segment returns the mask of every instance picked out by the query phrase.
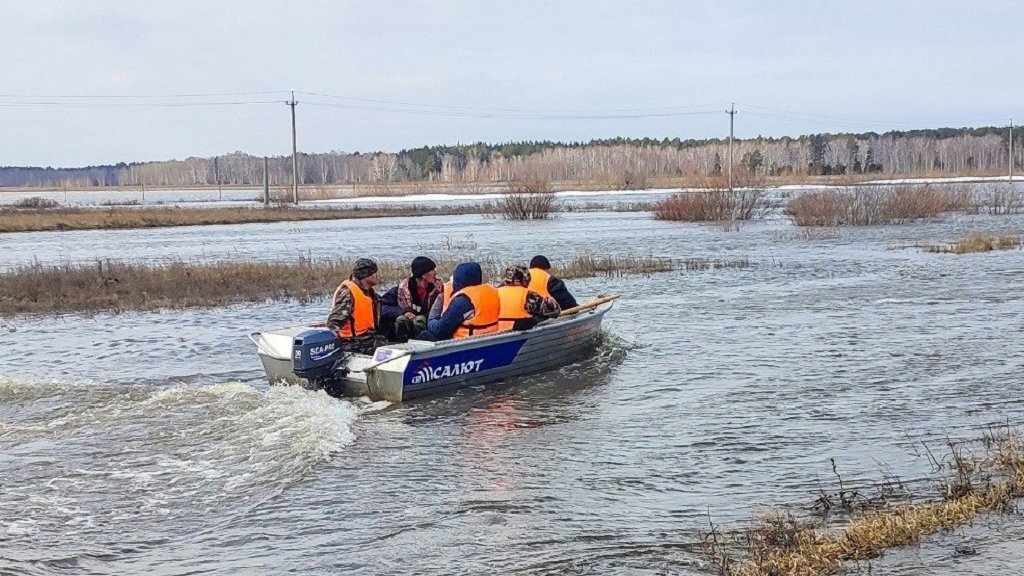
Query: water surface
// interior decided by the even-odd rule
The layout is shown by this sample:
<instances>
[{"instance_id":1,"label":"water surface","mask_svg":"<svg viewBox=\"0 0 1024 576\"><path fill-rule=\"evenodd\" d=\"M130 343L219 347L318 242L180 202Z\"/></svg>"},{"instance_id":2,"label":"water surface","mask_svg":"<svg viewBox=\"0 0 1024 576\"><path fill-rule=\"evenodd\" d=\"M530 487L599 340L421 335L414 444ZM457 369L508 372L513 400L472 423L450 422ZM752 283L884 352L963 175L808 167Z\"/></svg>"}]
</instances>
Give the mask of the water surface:
<instances>
[{"instance_id":1,"label":"water surface","mask_svg":"<svg viewBox=\"0 0 1024 576\"><path fill-rule=\"evenodd\" d=\"M832 457L846 484L866 487L892 473L927 495L930 470L921 442L940 452L945 438L974 438L988 425L1023 422L1024 304L1020 291L1024 254L1018 250L960 256L920 252L913 243L948 241L970 231L1022 233L1024 217L957 216L911 225L847 229L810 238L780 218L733 227L657 222L644 213L569 213L547 222L521 223L462 216L137 230L0 235L0 265L113 258L155 262L165 257L290 259L300 254L408 259L417 254L525 260L540 251L556 262L581 254L749 259L751 266L571 281L569 286L582 299L607 291L625 294L605 318L606 338L592 357L554 372L402 405L336 400L300 389L267 387L247 332L323 317L328 303L272 302L207 310L4 319L0 331L0 574L226 574L243 573L461 574L485 572L521 574L707 574L698 543L709 522L740 529L765 507L781 505L803 512L822 488L835 491ZM872 574L1000 574L1020 562L1024 522L1013 514L986 520L873 562ZM443 236L474 239L473 249L444 251ZM965 542L979 553L965 557L955 552Z\"/></svg>"}]
</instances>

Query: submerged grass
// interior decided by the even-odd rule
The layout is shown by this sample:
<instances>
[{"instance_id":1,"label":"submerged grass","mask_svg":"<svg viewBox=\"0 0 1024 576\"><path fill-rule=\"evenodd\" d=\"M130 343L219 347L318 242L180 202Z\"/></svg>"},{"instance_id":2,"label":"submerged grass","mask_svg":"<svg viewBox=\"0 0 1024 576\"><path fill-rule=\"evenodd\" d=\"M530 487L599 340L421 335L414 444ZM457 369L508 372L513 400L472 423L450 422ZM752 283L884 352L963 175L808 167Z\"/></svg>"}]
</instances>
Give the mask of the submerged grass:
<instances>
[{"instance_id":1,"label":"submerged grass","mask_svg":"<svg viewBox=\"0 0 1024 576\"><path fill-rule=\"evenodd\" d=\"M950 244L936 244L922 245L921 249L926 252L937 253L949 253L962 254L1000 250L1019 249L1021 245L1021 236L1010 234L999 235L984 233L974 233L966 236Z\"/></svg>"},{"instance_id":2,"label":"submerged grass","mask_svg":"<svg viewBox=\"0 0 1024 576\"><path fill-rule=\"evenodd\" d=\"M207 307L272 299L295 299L304 303L329 295L341 280L348 278L355 259L319 259L300 258L292 262L231 261L219 262L192 262L171 260L158 264L142 264L105 260L90 264L45 265L40 263L18 266L0 275L0 315L70 313L92 313L102 311L149 310L163 308ZM581 256L552 271L564 279L631 274L647 274L674 270L674 263L670 259ZM396 282L409 274L408 262L378 260L382 287ZM499 280L509 262L482 260L485 279ZM447 277L462 258L435 258L440 276Z\"/></svg>"},{"instance_id":3,"label":"submerged grass","mask_svg":"<svg viewBox=\"0 0 1024 576\"><path fill-rule=\"evenodd\" d=\"M940 494L937 499L915 503L881 504L870 509L847 507L851 513L842 527L829 527L823 520L797 519L791 513L772 512L764 516L749 530L737 539L746 543L742 561L729 554L721 534L713 524L702 544L720 574L732 576L774 576L834 574L844 571L844 562L867 560L878 557L887 549L917 542L925 536L969 522L981 514L1011 510L1014 500L1024 495L1024 446L1017 431L1007 429L984 436L985 454L975 458L966 453L963 444L949 443L950 455L941 460L931 459L940 475Z\"/></svg>"}]
</instances>

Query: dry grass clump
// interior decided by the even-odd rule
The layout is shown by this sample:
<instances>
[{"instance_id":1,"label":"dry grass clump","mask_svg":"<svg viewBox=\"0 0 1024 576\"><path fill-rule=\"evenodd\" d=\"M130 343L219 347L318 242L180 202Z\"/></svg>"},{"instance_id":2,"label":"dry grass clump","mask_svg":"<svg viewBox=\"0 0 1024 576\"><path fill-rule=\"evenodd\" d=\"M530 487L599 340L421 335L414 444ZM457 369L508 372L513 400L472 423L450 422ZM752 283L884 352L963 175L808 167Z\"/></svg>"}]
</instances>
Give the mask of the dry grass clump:
<instances>
[{"instance_id":1,"label":"dry grass clump","mask_svg":"<svg viewBox=\"0 0 1024 576\"><path fill-rule=\"evenodd\" d=\"M318 184L311 187L299 187L298 193L300 200L307 201L318 201L336 199L341 198L345 196L344 191L341 187L322 184ZM289 189L286 194L282 195L286 199L291 197L291 190Z\"/></svg>"},{"instance_id":2,"label":"dry grass clump","mask_svg":"<svg viewBox=\"0 0 1024 576\"><path fill-rule=\"evenodd\" d=\"M654 217L659 220L687 221L692 222L749 220L764 216L770 209L765 198L763 189L753 188L735 189L731 190L713 187L700 191L675 194L655 203L653 207Z\"/></svg>"},{"instance_id":3,"label":"dry grass clump","mask_svg":"<svg viewBox=\"0 0 1024 576\"><path fill-rule=\"evenodd\" d=\"M924 251L934 253L948 253L963 254L1020 248L1022 243L1019 235L1006 234L998 235L983 233L973 233L958 240L952 244L930 245L921 246Z\"/></svg>"},{"instance_id":4,"label":"dry grass clump","mask_svg":"<svg viewBox=\"0 0 1024 576\"><path fill-rule=\"evenodd\" d=\"M522 181L510 183L502 197L497 203L497 213L508 220L527 220L548 219L557 209L557 204L552 187L548 181L539 179Z\"/></svg>"},{"instance_id":5,"label":"dry grass clump","mask_svg":"<svg viewBox=\"0 0 1024 576\"><path fill-rule=\"evenodd\" d=\"M610 277L628 274L650 274L674 270L672 259L651 256L643 257L628 257L581 255L556 271L559 276L566 279L589 277L601 275Z\"/></svg>"},{"instance_id":6,"label":"dry grass clump","mask_svg":"<svg viewBox=\"0 0 1024 576\"><path fill-rule=\"evenodd\" d=\"M847 188L834 188L802 195L789 200L783 212L798 226L825 226L898 224L937 216L943 212L971 210L973 206L971 190L940 188L925 184L906 187L888 186L855 186Z\"/></svg>"},{"instance_id":7,"label":"dry grass clump","mask_svg":"<svg viewBox=\"0 0 1024 576\"><path fill-rule=\"evenodd\" d=\"M841 238L841 233L839 228L829 227L800 227L797 232L778 232L773 235L774 241L779 242L786 241L809 240L831 240Z\"/></svg>"},{"instance_id":8,"label":"dry grass clump","mask_svg":"<svg viewBox=\"0 0 1024 576\"><path fill-rule=\"evenodd\" d=\"M54 200L36 196L24 198L12 204L13 207L19 209L36 209L40 210L49 209L53 209L59 207L60 203Z\"/></svg>"},{"instance_id":9,"label":"dry grass clump","mask_svg":"<svg viewBox=\"0 0 1024 576\"><path fill-rule=\"evenodd\" d=\"M682 261L685 270L690 271L696 271L722 269L739 269L751 267L753 265L750 260L746 257L735 259L710 259L696 257L692 258L687 258Z\"/></svg>"},{"instance_id":10,"label":"dry grass clump","mask_svg":"<svg viewBox=\"0 0 1024 576\"><path fill-rule=\"evenodd\" d=\"M987 452L979 458L965 453L962 444L949 443L951 454L941 460L931 459L940 474L941 499L913 504L886 505L851 516L841 529L829 528L823 520L801 520L788 513L772 512L761 518L743 537L746 559L741 563L726 552L726 545L715 525L703 538L702 547L712 558L721 575L772 576L835 574L844 571L844 562L865 560L877 557L889 548L914 543L927 535L963 524L984 513L1012 510L1014 499L1024 496L1024 447L1017 432L1008 430L983 437Z\"/></svg>"},{"instance_id":11,"label":"dry grass clump","mask_svg":"<svg viewBox=\"0 0 1024 576\"><path fill-rule=\"evenodd\" d=\"M380 208L363 208L297 209L284 206L265 208L225 207L184 208L178 207L150 207L111 209L83 209L79 208L41 209L0 209L0 232L104 229L120 229L291 221L301 221L428 215L445 215L479 213L479 209L472 207L427 207L423 206Z\"/></svg>"},{"instance_id":12,"label":"dry grass clump","mask_svg":"<svg viewBox=\"0 0 1024 576\"><path fill-rule=\"evenodd\" d=\"M167 308L207 307L272 299L295 299L304 303L329 295L343 279L349 277L355 259L320 259L300 258L291 262L228 261L220 262L191 262L172 260L157 264L138 264L105 260L90 264L45 265L38 263L16 267L0 275L0 316L19 314L86 313ZM553 271L560 277L570 279L602 275L647 274L673 270L672 260L653 258L601 258L582 256ZM376 259L380 272L382 289L409 275L409 262ZM485 260L480 262L486 280L501 280L508 262ZM435 257L440 277L447 278L461 259Z\"/></svg>"}]
</instances>

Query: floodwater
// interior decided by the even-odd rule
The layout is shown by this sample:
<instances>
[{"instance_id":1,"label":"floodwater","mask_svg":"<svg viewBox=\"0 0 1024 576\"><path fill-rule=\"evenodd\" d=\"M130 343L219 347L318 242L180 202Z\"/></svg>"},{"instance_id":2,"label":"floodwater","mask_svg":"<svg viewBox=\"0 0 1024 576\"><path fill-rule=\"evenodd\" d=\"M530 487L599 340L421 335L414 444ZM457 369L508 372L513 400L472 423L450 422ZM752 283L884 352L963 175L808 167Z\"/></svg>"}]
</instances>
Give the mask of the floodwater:
<instances>
[{"instance_id":1,"label":"floodwater","mask_svg":"<svg viewBox=\"0 0 1024 576\"><path fill-rule=\"evenodd\" d=\"M625 294L605 318L606 337L593 356L561 370L402 405L331 399L320 393L266 385L248 331L323 317L328 303L271 302L218 309L0 320L0 574L524 574L710 574L698 544L710 519L724 530L742 529L763 510L777 505L803 515L821 490L837 491L832 458L845 485L870 492L874 484L896 475L920 497L934 494L925 446L941 455L946 439L978 439L988 425L1023 424L1024 324L1024 251L1015 250L958 256L921 252L913 244L947 242L971 232L1023 233L1024 216L951 216L934 222L814 232L811 237L780 218L731 226L657 222L644 213L586 212L528 224L462 216L114 231L0 235L0 267L31 261L137 260L367 256L406 259L418 253L524 261L540 251L557 263L578 254L748 260L751 265L572 281L569 286L582 299L607 291ZM1015 513L991 517L871 562L871 574L1014 574L1024 554L1024 519Z\"/></svg>"}]
</instances>

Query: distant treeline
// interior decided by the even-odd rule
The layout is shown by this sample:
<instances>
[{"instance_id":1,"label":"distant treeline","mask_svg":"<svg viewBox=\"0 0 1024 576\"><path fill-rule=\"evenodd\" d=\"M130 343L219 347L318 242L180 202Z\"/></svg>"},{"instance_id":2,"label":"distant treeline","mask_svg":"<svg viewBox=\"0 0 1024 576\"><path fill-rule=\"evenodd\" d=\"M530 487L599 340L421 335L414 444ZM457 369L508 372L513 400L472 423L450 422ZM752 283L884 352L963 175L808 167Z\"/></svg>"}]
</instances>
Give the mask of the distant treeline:
<instances>
[{"instance_id":1,"label":"distant treeline","mask_svg":"<svg viewBox=\"0 0 1024 576\"><path fill-rule=\"evenodd\" d=\"M300 184L420 182L500 182L530 179L554 181L593 181L625 186L651 178L702 178L720 176L727 170L728 146L727 139L649 139L618 138L565 143L546 141L423 147L397 152L299 154ZM734 141L734 172L755 176L804 176L875 173L891 175L995 173L1007 169L1008 129L987 126L983 128L951 128L854 134L821 134L775 138L757 138ZM244 185L258 186L263 183L263 158L237 152L219 157L70 168L0 167L0 186L39 187ZM269 174L271 186L291 183L291 160L288 156L269 158ZM1014 135L1015 166L1022 166L1024 138Z\"/></svg>"}]
</instances>

